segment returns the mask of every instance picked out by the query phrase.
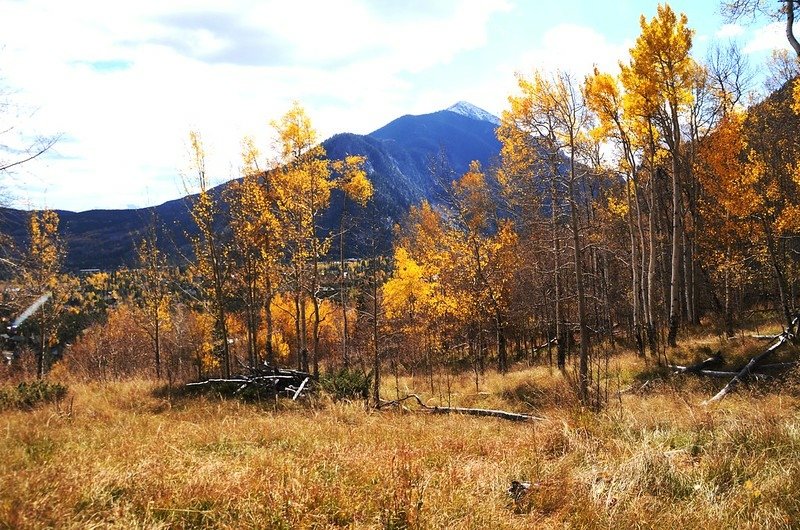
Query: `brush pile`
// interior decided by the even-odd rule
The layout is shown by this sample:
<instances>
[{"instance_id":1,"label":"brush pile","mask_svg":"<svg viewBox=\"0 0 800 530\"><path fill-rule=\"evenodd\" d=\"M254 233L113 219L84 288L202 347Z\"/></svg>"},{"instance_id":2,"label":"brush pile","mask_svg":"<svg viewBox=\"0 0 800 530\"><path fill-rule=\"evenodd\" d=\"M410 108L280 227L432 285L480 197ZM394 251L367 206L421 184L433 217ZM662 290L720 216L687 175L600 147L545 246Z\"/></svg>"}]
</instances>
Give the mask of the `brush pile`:
<instances>
[{"instance_id":1,"label":"brush pile","mask_svg":"<svg viewBox=\"0 0 800 530\"><path fill-rule=\"evenodd\" d=\"M795 332L800 325L800 316L793 318L790 327L775 337L770 337L773 341L767 349L750 359L748 363L733 370L711 369L717 365L722 364L724 360L719 352L711 357L695 364L687 366L675 365L670 366L675 374L695 374L716 377L731 378L729 382L715 395L703 403L707 405L721 400L728 394L740 383L751 377L755 379L763 378L769 376L765 372L771 370L784 370L797 367L798 361L767 364L764 362L778 350L784 346L798 340Z\"/></svg>"},{"instance_id":2,"label":"brush pile","mask_svg":"<svg viewBox=\"0 0 800 530\"><path fill-rule=\"evenodd\" d=\"M296 400L312 391L314 387L314 381L312 375L303 371L279 368L265 364L257 366L243 366L245 372L228 378L221 378L207 379L202 381L187 383L187 387L194 389L209 389L221 395L257 399L287 397Z\"/></svg>"}]
</instances>

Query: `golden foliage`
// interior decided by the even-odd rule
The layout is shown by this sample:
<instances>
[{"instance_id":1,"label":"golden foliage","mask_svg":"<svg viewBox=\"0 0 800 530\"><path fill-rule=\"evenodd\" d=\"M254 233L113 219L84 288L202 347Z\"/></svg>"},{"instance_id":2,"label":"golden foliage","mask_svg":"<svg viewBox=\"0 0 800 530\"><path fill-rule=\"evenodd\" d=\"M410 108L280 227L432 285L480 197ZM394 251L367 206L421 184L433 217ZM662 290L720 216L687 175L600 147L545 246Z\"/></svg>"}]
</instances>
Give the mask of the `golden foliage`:
<instances>
[{"instance_id":1,"label":"golden foliage","mask_svg":"<svg viewBox=\"0 0 800 530\"><path fill-rule=\"evenodd\" d=\"M56 288L64 252L59 235L59 217L57 213L51 210L46 210L39 212L32 212L29 221L29 238L30 236L28 259L29 265L28 270L34 288L39 294Z\"/></svg>"},{"instance_id":2,"label":"golden foliage","mask_svg":"<svg viewBox=\"0 0 800 530\"><path fill-rule=\"evenodd\" d=\"M688 22L686 15L682 13L678 16L668 4L658 4L657 14L648 22L643 14L640 19L641 32L634 47L630 49L630 63L622 66L621 80L628 93L628 104L637 115L653 115L663 103L669 105L671 112L678 112L678 108L690 104L693 98L691 88L695 80L697 66L690 54L694 31L687 26Z\"/></svg>"},{"instance_id":3,"label":"golden foliage","mask_svg":"<svg viewBox=\"0 0 800 530\"><path fill-rule=\"evenodd\" d=\"M433 295L435 288L432 278L424 273L423 268L412 258L403 246L395 247L393 272L391 277L383 286L384 305L387 318L391 319L404 318L412 318L421 307L425 307Z\"/></svg>"},{"instance_id":4,"label":"golden foliage","mask_svg":"<svg viewBox=\"0 0 800 530\"><path fill-rule=\"evenodd\" d=\"M363 168L367 158L361 156L349 155L343 160L332 161L332 166L333 172L339 176L338 186L345 192L346 196L361 206L365 206L373 194L373 187L367 176L366 172Z\"/></svg>"},{"instance_id":5,"label":"golden foliage","mask_svg":"<svg viewBox=\"0 0 800 530\"><path fill-rule=\"evenodd\" d=\"M621 199L609 194L607 197L607 208L610 213L615 216L620 217L626 217L629 212L628 203L625 199Z\"/></svg>"}]
</instances>

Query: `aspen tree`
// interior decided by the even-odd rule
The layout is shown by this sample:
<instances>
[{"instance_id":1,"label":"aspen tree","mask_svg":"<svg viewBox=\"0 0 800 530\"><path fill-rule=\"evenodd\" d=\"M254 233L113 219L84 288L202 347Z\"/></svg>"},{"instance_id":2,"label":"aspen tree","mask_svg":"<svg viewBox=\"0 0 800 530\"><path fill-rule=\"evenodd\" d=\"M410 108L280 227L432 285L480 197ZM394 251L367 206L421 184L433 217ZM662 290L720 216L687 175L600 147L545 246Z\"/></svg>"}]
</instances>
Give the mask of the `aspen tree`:
<instances>
[{"instance_id":1,"label":"aspen tree","mask_svg":"<svg viewBox=\"0 0 800 530\"><path fill-rule=\"evenodd\" d=\"M278 136L278 147L282 165L270 174L270 184L274 194L285 248L291 264L298 337L298 355L303 369L308 369L307 316L307 298L311 300L313 306L312 323L312 369L315 376L319 375L320 277L320 261L329 249L330 241L320 235L318 223L322 211L328 207L333 183L325 149L317 143L317 135L307 114L299 104L295 103L285 115L273 124Z\"/></svg>"},{"instance_id":2,"label":"aspen tree","mask_svg":"<svg viewBox=\"0 0 800 530\"><path fill-rule=\"evenodd\" d=\"M23 267L21 284L30 289L31 299L35 299L41 304L29 316L29 325L33 326L36 340L36 365L37 377L43 378L50 366L50 350L58 344L58 332L70 293L65 278L60 277L65 253L65 249L59 234L59 215L50 209L31 213L29 221L29 246Z\"/></svg>"},{"instance_id":3,"label":"aspen tree","mask_svg":"<svg viewBox=\"0 0 800 530\"><path fill-rule=\"evenodd\" d=\"M798 57L800 57L800 44L795 33L794 25L796 16L800 7L800 1L796 0L723 0L721 4L722 11L731 22L748 17L755 19L757 14L764 14L774 19L779 19L785 17L785 33L787 40Z\"/></svg>"},{"instance_id":4,"label":"aspen tree","mask_svg":"<svg viewBox=\"0 0 800 530\"><path fill-rule=\"evenodd\" d=\"M572 78L566 72L557 72L549 78L536 71L530 79L519 78L520 96L510 96L511 110L504 112L503 122L499 134L505 152L513 153L515 158L521 153L532 157L528 167L543 167L545 172L534 175L534 179L544 176L550 180L551 194L551 224L554 234L559 223L555 213L564 203L567 208L566 221L571 235L577 304L579 335L579 396L584 403L588 403L589 373L589 342L584 274L582 228L578 210L580 201L578 195L581 183L585 177L585 170L579 166L580 146L588 125L589 116L580 90ZM557 276L559 248L558 238L554 237L554 256ZM563 193L563 199L559 200L559 193Z\"/></svg>"},{"instance_id":5,"label":"aspen tree","mask_svg":"<svg viewBox=\"0 0 800 530\"><path fill-rule=\"evenodd\" d=\"M333 161L331 165L333 173L338 176L337 185L343 192L343 198L342 211L340 219L339 236L340 283L339 287L342 312L342 358L344 369L349 368L349 329L347 283L347 273L345 265L345 242L348 198L363 208L373 195L373 188L364 169L366 158L362 156L349 155L343 160Z\"/></svg>"},{"instance_id":6,"label":"aspen tree","mask_svg":"<svg viewBox=\"0 0 800 530\"><path fill-rule=\"evenodd\" d=\"M672 190L672 231L668 344L675 347L680 315L680 280L682 251L683 207L681 192L681 173L685 166L681 157L682 146L681 117L692 101L692 87L696 77L696 65L690 55L693 31L687 27L687 18L683 13L679 16L667 5L658 5L656 16L649 23L643 15L640 20L641 32L634 47L630 50L631 58L629 64L622 66L621 80L627 92L636 95L635 102L639 105L633 112L651 119L660 132L660 136L671 156Z\"/></svg>"},{"instance_id":7,"label":"aspen tree","mask_svg":"<svg viewBox=\"0 0 800 530\"><path fill-rule=\"evenodd\" d=\"M594 133L601 138L614 140L621 152L619 167L626 176L625 191L626 207L623 213L626 217L629 232L631 277L632 281L631 293L634 336L639 354L644 355L644 343L642 329L643 320L649 334L653 324L650 320L650 313L645 310L648 295L645 293L646 245L644 234L642 212L640 207L638 166L641 148L637 143L634 124L624 110L624 97L617 80L609 74L602 73L595 69L593 74L586 78L584 90L587 105L599 120L599 124Z\"/></svg>"},{"instance_id":8,"label":"aspen tree","mask_svg":"<svg viewBox=\"0 0 800 530\"><path fill-rule=\"evenodd\" d=\"M200 133L192 130L189 134L190 146L190 170L194 173L192 177L193 183L199 191L195 198L190 211L193 220L198 228L199 234L193 241L195 256L195 268L209 294L211 309L214 318L215 342L215 352L220 361L223 377L230 377L231 367L226 317L225 294L227 276L225 255L227 250L219 239L215 226L220 216L218 205L210 193L208 177L206 173L206 154Z\"/></svg>"},{"instance_id":9,"label":"aspen tree","mask_svg":"<svg viewBox=\"0 0 800 530\"><path fill-rule=\"evenodd\" d=\"M167 260L165 254L159 249L156 217L155 212L147 228L145 235L136 247L136 255L139 266L141 281L141 296L139 300L139 306L144 315L142 324L152 343L155 373L158 380L162 377L162 345L163 335L170 324L170 308L171 298L167 282Z\"/></svg>"},{"instance_id":10,"label":"aspen tree","mask_svg":"<svg viewBox=\"0 0 800 530\"><path fill-rule=\"evenodd\" d=\"M258 335L263 307L266 322L265 357L268 364L275 365L275 356L272 342L273 328L271 302L277 290L278 275L280 231L268 187L268 173L259 168L258 160L259 152L250 136L242 140L242 179L231 184L224 196L230 211L230 225L232 237L232 249L236 259L238 286L243 295L245 328L248 348L248 360L253 366L263 359L258 350Z\"/></svg>"}]
</instances>

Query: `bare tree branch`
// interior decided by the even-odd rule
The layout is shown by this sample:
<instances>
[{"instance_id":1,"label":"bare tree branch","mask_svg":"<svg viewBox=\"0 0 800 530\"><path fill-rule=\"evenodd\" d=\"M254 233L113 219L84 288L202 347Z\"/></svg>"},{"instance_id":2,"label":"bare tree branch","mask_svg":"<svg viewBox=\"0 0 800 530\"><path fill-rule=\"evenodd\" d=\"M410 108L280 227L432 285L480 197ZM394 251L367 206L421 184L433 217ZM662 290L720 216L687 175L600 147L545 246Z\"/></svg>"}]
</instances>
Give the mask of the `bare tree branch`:
<instances>
[{"instance_id":1,"label":"bare tree branch","mask_svg":"<svg viewBox=\"0 0 800 530\"><path fill-rule=\"evenodd\" d=\"M38 145L32 146L27 152L27 156L21 159L8 162L0 161L0 172L5 171L28 162L37 158L45 153L55 145L60 138L60 134L55 136L40 139Z\"/></svg>"}]
</instances>

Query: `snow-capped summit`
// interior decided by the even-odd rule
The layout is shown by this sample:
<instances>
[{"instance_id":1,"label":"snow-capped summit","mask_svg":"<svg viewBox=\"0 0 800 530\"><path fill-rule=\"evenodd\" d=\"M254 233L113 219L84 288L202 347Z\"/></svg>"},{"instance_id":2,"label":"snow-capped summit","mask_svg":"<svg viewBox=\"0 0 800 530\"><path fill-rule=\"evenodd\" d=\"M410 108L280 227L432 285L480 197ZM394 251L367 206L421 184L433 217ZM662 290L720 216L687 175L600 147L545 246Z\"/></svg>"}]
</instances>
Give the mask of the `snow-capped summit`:
<instances>
[{"instance_id":1,"label":"snow-capped summit","mask_svg":"<svg viewBox=\"0 0 800 530\"><path fill-rule=\"evenodd\" d=\"M474 119L481 121L486 121L500 126L500 119L492 114L466 101L460 101L444 110L452 112Z\"/></svg>"}]
</instances>

